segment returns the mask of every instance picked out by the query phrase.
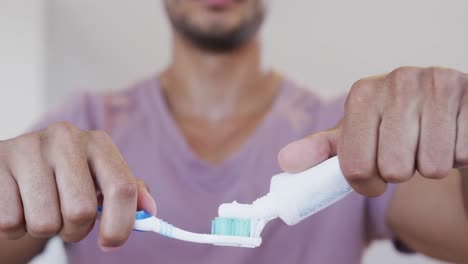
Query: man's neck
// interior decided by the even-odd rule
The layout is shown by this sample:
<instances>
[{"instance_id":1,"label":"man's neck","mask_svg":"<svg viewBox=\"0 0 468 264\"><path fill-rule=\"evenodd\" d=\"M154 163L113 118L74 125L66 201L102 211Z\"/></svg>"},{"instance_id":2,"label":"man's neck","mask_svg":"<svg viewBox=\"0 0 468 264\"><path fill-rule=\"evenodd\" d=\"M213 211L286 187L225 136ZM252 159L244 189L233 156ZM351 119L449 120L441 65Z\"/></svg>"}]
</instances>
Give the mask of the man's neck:
<instances>
[{"instance_id":1,"label":"man's neck","mask_svg":"<svg viewBox=\"0 0 468 264\"><path fill-rule=\"evenodd\" d=\"M172 55L172 63L160 76L171 110L175 115L198 118L215 121L236 115L250 114L265 108L265 106L270 104L276 93L278 86L279 78L273 74L262 70L260 46L259 41L255 39L236 50L228 53L211 53L198 48L179 36L175 34Z\"/></svg>"}]
</instances>

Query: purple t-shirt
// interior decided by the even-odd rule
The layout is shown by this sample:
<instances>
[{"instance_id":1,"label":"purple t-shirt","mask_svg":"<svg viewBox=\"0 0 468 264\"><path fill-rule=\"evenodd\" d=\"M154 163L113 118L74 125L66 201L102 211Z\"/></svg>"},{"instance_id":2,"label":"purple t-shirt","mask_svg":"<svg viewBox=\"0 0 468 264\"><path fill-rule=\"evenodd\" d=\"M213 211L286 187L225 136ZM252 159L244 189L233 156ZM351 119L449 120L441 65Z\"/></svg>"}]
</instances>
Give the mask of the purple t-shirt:
<instances>
[{"instance_id":1,"label":"purple t-shirt","mask_svg":"<svg viewBox=\"0 0 468 264\"><path fill-rule=\"evenodd\" d=\"M326 101L310 91L297 86L293 82L285 80L269 113L245 143L221 165L213 166L199 159L190 148L169 110L159 81L152 77L124 90L105 94L86 94L75 98L59 111L49 114L36 128L40 128L57 121L68 121L85 130L105 130L112 138L126 159L135 176L146 182L157 202L159 217L177 226L194 232L209 233L211 220L217 216L217 208L222 203L236 201L248 203L268 192L271 177L281 171L277 163L277 153L286 144L309 134L332 127L343 114L343 97L333 100ZM65 246L70 263L178 263L234 264L240 263L359 263L364 249L374 239L393 236L385 222L386 209L392 190L381 197L370 199L354 193L330 207L291 227L278 220L270 222L262 233L263 242L260 248L251 249L194 244L175 240L152 233L133 232L128 241L120 250L105 254L98 248L97 225L83 241Z\"/></svg>"}]
</instances>

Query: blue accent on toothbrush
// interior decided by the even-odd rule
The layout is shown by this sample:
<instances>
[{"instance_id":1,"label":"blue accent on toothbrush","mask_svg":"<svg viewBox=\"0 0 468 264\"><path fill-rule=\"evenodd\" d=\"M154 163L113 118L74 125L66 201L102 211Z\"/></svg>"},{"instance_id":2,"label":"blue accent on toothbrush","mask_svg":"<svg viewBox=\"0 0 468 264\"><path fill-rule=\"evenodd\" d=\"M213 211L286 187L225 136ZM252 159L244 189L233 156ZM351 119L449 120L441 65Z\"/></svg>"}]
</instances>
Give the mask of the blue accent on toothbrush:
<instances>
[{"instance_id":1,"label":"blue accent on toothbrush","mask_svg":"<svg viewBox=\"0 0 468 264\"><path fill-rule=\"evenodd\" d=\"M136 214L136 220L141 220L146 219L152 217L152 215L145 211L137 211Z\"/></svg>"},{"instance_id":2,"label":"blue accent on toothbrush","mask_svg":"<svg viewBox=\"0 0 468 264\"><path fill-rule=\"evenodd\" d=\"M143 210L141 211L137 211L136 214L135 219L137 220L141 220L146 219L151 217L153 216L149 213ZM98 212L101 213L102 213L103 206L102 205L98 205Z\"/></svg>"}]
</instances>

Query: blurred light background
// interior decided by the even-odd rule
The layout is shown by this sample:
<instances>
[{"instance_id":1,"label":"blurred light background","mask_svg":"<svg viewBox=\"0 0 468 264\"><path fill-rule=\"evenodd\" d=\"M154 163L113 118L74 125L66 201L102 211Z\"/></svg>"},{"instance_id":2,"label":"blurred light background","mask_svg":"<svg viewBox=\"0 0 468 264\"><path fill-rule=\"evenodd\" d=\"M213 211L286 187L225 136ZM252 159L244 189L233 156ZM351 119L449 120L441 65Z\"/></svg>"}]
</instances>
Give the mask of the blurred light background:
<instances>
[{"instance_id":1,"label":"blurred light background","mask_svg":"<svg viewBox=\"0 0 468 264\"><path fill-rule=\"evenodd\" d=\"M139 79L155 74L165 66L169 57L169 28L159 0L124 1L120 0L36 0L32 1L16 0L0 0L0 139L10 138L23 131L47 109L61 101L66 95L83 88L101 90L121 88ZM328 96L344 93L355 80L370 75L386 72L400 65L428 66L439 65L456 68L468 73L467 1L459 0L404 0L384 1L362 0L349 1L341 0L299 0L277 1L271 0L270 15L262 33L266 65L273 66L290 77ZM364 263L440 263L420 256L404 256L395 254L388 242L374 243L364 259ZM63 263L63 254L58 244L53 245L47 255L35 263Z\"/></svg>"}]
</instances>

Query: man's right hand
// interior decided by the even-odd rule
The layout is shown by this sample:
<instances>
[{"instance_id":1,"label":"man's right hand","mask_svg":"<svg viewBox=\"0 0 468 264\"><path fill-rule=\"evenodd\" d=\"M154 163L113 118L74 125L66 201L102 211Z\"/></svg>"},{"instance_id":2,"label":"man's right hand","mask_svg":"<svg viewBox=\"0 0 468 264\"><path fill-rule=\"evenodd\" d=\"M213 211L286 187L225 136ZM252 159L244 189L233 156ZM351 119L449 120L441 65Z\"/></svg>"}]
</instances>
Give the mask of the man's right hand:
<instances>
[{"instance_id":1,"label":"man's right hand","mask_svg":"<svg viewBox=\"0 0 468 264\"><path fill-rule=\"evenodd\" d=\"M146 210L152 214L156 214L156 204L142 181L135 179L121 154L108 135L101 131L83 131L68 123L56 123L41 131L23 135L16 138L0 142L0 237L12 240L21 238L27 233L36 238L48 238L57 234L66 242L76 242L82 240L91 230L96 219L99 193L103 195L103 210L99 228L99 245L104 249L121 246L127 239L131 232L137 208Z\"/></svg>"}]
</instances>

